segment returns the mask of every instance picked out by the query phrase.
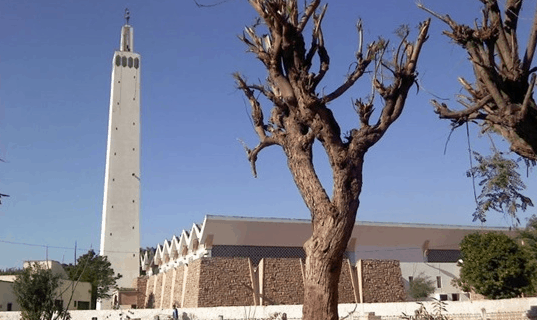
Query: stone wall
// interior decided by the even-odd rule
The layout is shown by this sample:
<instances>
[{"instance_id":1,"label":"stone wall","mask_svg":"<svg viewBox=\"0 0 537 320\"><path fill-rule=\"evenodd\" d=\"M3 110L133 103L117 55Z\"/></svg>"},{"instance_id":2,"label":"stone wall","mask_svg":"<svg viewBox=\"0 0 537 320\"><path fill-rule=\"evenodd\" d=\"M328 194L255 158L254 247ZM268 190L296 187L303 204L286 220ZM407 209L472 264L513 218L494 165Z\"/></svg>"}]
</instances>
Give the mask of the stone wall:
<instances>
[{"instance_id":1,"label":"stone wall","mask_svg":"<svg viewBox=\"0 0 537 320\"><path fill-rule=\"evenodd\" d=\"M269 305L292 304L303 304L303 293L304 287L302 273L300 265L300 260L295 258L266 258L262 260L264 270L263 285L263 305Z\"/></svg>"},{"instance_id":2,"label":"stone wall","mask_svg":"<svg viewBox=\"0 0 537 320\"><path fill-rule=\"evenodd\" d=\"M143 276L138 278L133 281L133 288L136 288L137 292L136 305L139 306L145 306L146 298L147 285L149 277L145 276Z\"/></svg>"},{"instance_id":3,"label":"stone wall","mask_svg":"<svg viewBox=\"0 0 537 320\"><path fill-rule=\"evenodd\" d=\"M201 261L199 279L199 286L198 307L235 306L243 306L254 304L253 287L249 269L248 258L202 258Z\"/></svg>"},{"instance_id":4,"label":"stone wall","mask_svg":"<svg viewBox=\"0 0 537 320\"><path fill-rule=\"evenodd\" d=\"M405 301L406 295L402 280L402 276L399 261L395 260L363 260L362 265L363 293L364 303L387 302L398 302Z\"/></svg>"},{"instance_id":5,"label":"stone wall","mask_svg":"<svg viewBox=\"0 0 537 320\"><path fill-rule=\"evenodd\" d=\"M171 304L172 294L173 294L172 289L172 285L174 278L174 269L173 269L166 272L165 282L163 282L164 289L162 298L163 300L162 304L162 308L172 308Z\"/></svg>"},{"instance_id":6,"label":"stone wall","mask_svg":"<svg viewBox=\"0 0 537 320\"><path fill-rule=\"evenodd\" d=\"M154 308L155 303L154 296L154 292L153 290L157 276L153 275L149 277L147 281L146 294L144 306L146 308Z\"/></svg>"},{"instance_id":7,"label":"stone wall","mask_svg":"<svg viewBox=\"0 0 537 320\"><path fill-rule=\"evenodd\" d=\"M181 265L181 266L177 267L176 270L176 276L174 285L172 306L174 304L179 307L181 306L182 301L183 285L184 273L185 267Z\"/></svg>"},{"instance_id":8,"label":"stone wall","mask_svg":"<svg viewBox=\"0 0 537 320\"><path fill-rule=\"evenodd\" d=\"M187 275L184 295L184 299L182 307L185 308L197 308L198 306L200 271L201 263L202 259L198 259L193 261L188 265L187 270Z\"/></svg>"},{"instance_id":9,"label":"stone wall","mask_svg":"<svg viewBox=\"0 0 537 320\"><path fill-rule=\"evenodd\" d=\"M265 258L261 260L254 275L254 283L252 283L248 258L226 257L213 257L194 260L187 266L181 266L160 274L145 278L146 296L139 299L145 299L145 306L156 308L170 308L174 304L182 308L212 307L223 306L246 306L260 304L254 299L255 295L262 298L263 305L285 305L302 304L304 287L300 259L292 258ZM406 293L403 284L399 262L394 260L362 260L362 275L363 299L364 303L405 301ZM347 260L343 260L338 290L339 303L356 303L356 297L359 297L358 280L359 273L356 267L352 267ZM354 286L352 278L357 279Z\"/></svg>"},{"instance_id":10,"label":"stone wall","mask_svg":"<svg viewBox=\"0 0 537 320\"><path fill-rule=\"evenodd\" d=\"M355 299L354 290L351 278L351 273L352 271L356 272L356 270L350 270L350 265L347 259L343 260L338 289L338 303L356 303Z\"/></svg>"},{"instance_id":11,"label":"stone wall","mask_svg":"<svg viewBox=\"0 0 537 320\"><path fill-rule=\"evenodd\" d=\"M156 278L156 285L154 293L154 302L155 300L154 307L156 308L160 308L161 299L162 295L162 287L164 275L164 273L159 273Z\"/></svg>"}]
</instances>

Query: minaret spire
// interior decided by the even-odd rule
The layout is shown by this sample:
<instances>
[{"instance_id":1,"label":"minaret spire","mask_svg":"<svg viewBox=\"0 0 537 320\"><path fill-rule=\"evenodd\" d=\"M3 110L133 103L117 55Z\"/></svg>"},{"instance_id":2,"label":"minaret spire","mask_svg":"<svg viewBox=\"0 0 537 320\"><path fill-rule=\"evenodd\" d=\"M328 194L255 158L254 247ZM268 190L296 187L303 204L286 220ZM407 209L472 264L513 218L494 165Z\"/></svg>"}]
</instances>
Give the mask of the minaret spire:
<instances>
[{"instance_id":1,"label":"minaret spire","mask_svg":"<svg viewBox=\"0 0 537 320\"><path fill-rule=\"evenodd\" d=\"M130 25L129 23L130 17L130 12L127 7L125 10L124 17L126 24L122 27L121 36L120 47L120 51L125 52L134 52L133 37L133 29Z\"/></svg>"},{"instance_id":2,"label":"minaret spire","mask_svg":"<svg viewBox=\"0 0 537 320\"><path fill-rule=\"evenodd\" d=\"M129 25L130 13L129 9L127 8L125 8L125 12L124 17L126 21L126 25Z\"/></svg>"}]
</instances>

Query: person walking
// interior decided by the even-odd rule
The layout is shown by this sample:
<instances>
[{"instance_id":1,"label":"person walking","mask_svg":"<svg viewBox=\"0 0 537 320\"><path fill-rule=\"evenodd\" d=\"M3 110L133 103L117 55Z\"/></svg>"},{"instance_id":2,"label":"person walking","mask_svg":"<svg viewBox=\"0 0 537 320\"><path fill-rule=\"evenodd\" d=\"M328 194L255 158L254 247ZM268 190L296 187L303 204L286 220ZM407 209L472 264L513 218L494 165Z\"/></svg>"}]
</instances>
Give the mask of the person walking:
<instances>
[{"instance_id":1,"label":"person walking","mask_svg":"<svg viewBox=\"0 0 537 320\"><path fill-rule=\"evenodd\" d=\"M172 314L173 320L178 320L178 310L176 305L174 303L173 308L173 312Z\"/></svg>"}]
</instances>

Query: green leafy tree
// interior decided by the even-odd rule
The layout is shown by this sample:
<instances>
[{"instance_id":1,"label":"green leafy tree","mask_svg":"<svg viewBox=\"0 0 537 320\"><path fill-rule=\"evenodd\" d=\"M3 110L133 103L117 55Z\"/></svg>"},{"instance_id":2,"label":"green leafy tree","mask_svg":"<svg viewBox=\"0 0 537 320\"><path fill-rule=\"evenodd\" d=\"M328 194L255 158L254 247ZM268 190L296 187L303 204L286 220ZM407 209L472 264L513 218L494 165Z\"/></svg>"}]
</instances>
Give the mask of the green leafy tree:
<instances>
[{"instance_id":1,"label":"green leafy tree","mask_svg":"<svg viewBox=\"0 0 537 320\"><path fill-rule=\"evenodd\" d=\"M513 298L532 291L532 277L534 273L534 269L530 261L530 257L527 252L513 239L502 233L475 233L465 236L460 245L463 260L457 285L465 291L473 290L477 293L481 294L491 299Z\"/></svg>"},{"instance_id":2,"label":"green leafy tree","mask_svg":"<svg viewBox=\"0 0 537 320\"><path fill-rule=\"evenodd\" d=\"M420 274L420 275L409 282L409 289L408 293L410 297L416 300L424 299L426 298L435 291L434 281Z\"/></svg>"},{"instance_id":3,"label":"green leafy tree","mask_svg":"<svg viewBox=\"0 0 537 320\"><path fill-rule=\"evenodd\" d=\"M525 211L528 206L533 206L532 200L519 192L526 188L518 171L519 167L518 162L508 158L504 157L503 153L493 149L493 154L488 156L484 156L474 151L474 158L479 163L467 172L467 176L480 179L479 184L482 188L480 195L476 198L477 204L477 208L473 215L474 221L478 220L482 222L486 222L486 214L491 209L504 214L514 220L517 226L520 222L516 214L519 209Z\"/></svg>"},{"instance_id":4,"label":"green leafy tree","mask_svg":"<svg viewBox=\"0 0 537 320\"><path fill-rule=\"evenodd\" d=\"M117 288L117 280L121 278L121 274L116 274L106 256L97 255L94 250L89 250L87 253L79 257L76 265L69 265L65 267L70 279L91 283L92 289L91 304L91 308L95 310L97 300L110 298L112 289Z\"/></svg>"},{"instance_id":5,"label":"green leafy tree","mask_svg":"<svg viewBox=\"0 0 537 320\"><path fill-rule=\"evenodd\" d=\"M60 275L52 273L52 270L43 268L40 264L35 263L24 269L17 277L13 283L13 291L16 297L16 300L21 309L21 318L24 320L45 320L68 319L70 318L68 311L64 309L62 304L56 302L59 296L60 279Z\"/></svg>"},{"instance_id":6,"label":"green leafy tree","mask_svg":"<svg viewBox=\"0 0 537 320\"><path fill-rule=\"evenodd\" d=\"M530 269L536 272L532 278L532 282L534 290L531 295L536 295L535 289L537 289L537 216L533 215L529 220L525 228L519 231L518 235L518 239L522 249L526 251L530 258L529 265L530 263Z\"/></svg>"}]
</instances>

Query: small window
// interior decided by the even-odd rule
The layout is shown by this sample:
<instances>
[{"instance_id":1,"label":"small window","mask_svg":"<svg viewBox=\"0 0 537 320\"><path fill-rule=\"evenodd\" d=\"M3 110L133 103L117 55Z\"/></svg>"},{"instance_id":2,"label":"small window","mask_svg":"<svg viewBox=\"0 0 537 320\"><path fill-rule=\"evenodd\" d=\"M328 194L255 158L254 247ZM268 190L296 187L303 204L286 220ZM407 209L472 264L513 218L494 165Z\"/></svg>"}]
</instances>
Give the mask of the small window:
<instances>
[{"instance_id":1,"label":"small window","mask_svg":"<svg viewBox=\"0 0 537 320\"><path fill-rule=\"evenodd\" d=\"M458 293L454 293L453 295L452 293L452 301L459 301L460 299L459 295Z\"/></svg>"},{"instance_id":2,"label":"small window","mask_svg":"<svg viewBox=\"0 0 537 320\"><path fill-rule=\"evenodd\" d=\"M408 279L409 283L412 283L413 281L413 276L409 276Z\"/></svg>"},{"instance_id":3,"label":"small window","mask_svg":"<svg viewBox=\"0 0 537 320\"><path fill-rule=\"evenodd\" d=\"M89 310L90 308L90 302L88 301L78 301L77 308L79 310ZM94 319L96 320L96 318L91 318Z\"/></svg>"},{"instance_id":4,"label":"small window","mask_svg":"<svg viewBox=\"0 0 537 320\"><path fill-rule=\"evenodd\" d=\"M133 59L134 58L130 57L128 59L128 64L129 68L132 68L133 66Z\"/></svg>"},{"instance_id":5,"label":"small window","mask_svg":"<svg viewBox=\"0 0 537 320\"><path fill-rule=\"evenodd\" d=\"M140 59L136 58L134 60L134 66L137 70L139 67L139 60Z\"/></svg>"},{"instance_id":6,"label":"small window","mask_svg":"<svg viewBox=\"0 0 537 320\"><path fill-rule=\"evenodd\" d=\"M121 64L121 58L118 54L115 58L115 64L116 66L120 66Z\"/></svg>"},{"instance_id":7,"label":"small window","mask_svg":"<svg viewBox=\"0 0 537 320\"><path fill-rule=\"evenodd\" d=\"M122 57L122 66L125 67L127 66L127 58L126 57Z\"/></svg>"},{"instance_id":8,"label":"small window","mask_svg":"<svg viewBox=\"0 0 537 320\"><path fill-rule=\"evenodd\" d=\"M447 301L448 299L448 295L446 294L441 294L439 295L440 301Z\"/></svg>"},{"instance_id":9,"label":"small window","mask_svg":"<svg viewBox=\"0 0 537 320\"><path fill-rule=\"evenodd\" d=\"M438 276L436 277L437 287L438 288L442 288L442 283L441 278L442 277Z\"/></svg>"}]
</instances>

